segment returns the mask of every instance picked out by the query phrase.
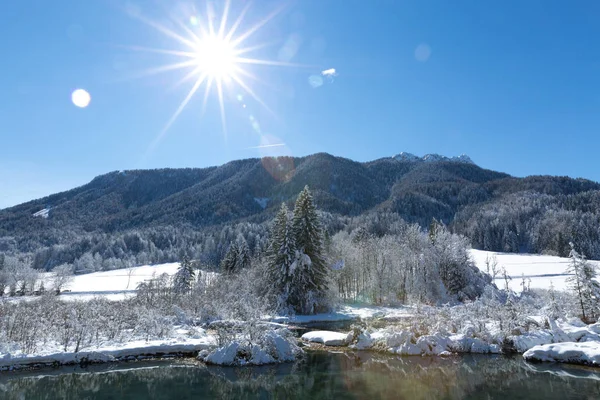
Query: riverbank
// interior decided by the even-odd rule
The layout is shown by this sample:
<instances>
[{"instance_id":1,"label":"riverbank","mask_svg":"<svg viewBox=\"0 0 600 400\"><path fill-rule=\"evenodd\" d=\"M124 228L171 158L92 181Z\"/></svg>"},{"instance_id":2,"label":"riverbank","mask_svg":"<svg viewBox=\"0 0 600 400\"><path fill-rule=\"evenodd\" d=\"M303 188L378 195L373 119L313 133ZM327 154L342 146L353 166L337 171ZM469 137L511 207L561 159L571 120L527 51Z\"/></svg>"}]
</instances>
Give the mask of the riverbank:
<instances>
[{"instance_id":1,"label":"riverbank","mask_svg":"<svg viewBox=\"0 0 600 400\"><path fill-rule=\"evenodd\" d=\"M37 346L40 350L30 354L8 345L0 345L0 371L37 368L49 366L103 363L165 357L197 357L200 361L211 364L231 366L259 365L295 361L303 352L296 345L296 339L287 329L296 330L302 344L331 350L343 347L356 350L367 350L402 356L448 356L454 354L496 354L527 353L526 361L555 361L597 366L595 352L600 353L600 324L586 325L577 320L555 320L536 317L530 317L538 325L512 335L506 335L491 323L483 327L465 323L460 330L452 332L442 329L419 325L415 322L423 311L413 307L367 307L345 306L333 313L304 316L268 318L271 322L263 322L259 337L248 338L259 331L249 331L248 323L228 321L239 332L228 338L230 332L186 326L177 326L172 329L172 337L145 340L136 336L120 342L104 342L99 345L83 348L79 351L64 351L58 344L46 343ZM542 348L538 346L561 344L565 343L585 343L585 346L575 346L580 355L574 357L572 351L565 356L557 347ZM573 350L572 345L561 348Z\"/></svg>"},{"instance_id":2,"label":"riverbank","mask_svg":"<svg viewBox=\"0 0 600 400\"><path fill-rule=\"evenodd\" d=\"M372 329L355 326L351 332L314 331L303 334L301 340L309 345L323 346L336 348L345 347L361 350L372 350L402 356L445 356L468 353L481 354L523 354L525 361L549 361L594 366L600 366L600 324L586 325L577 320L561 321L547 319L543 322L548 329L537 329L513 335L504 335L499 331L478 330L472 325L452 334L442 331L419 335L416 329L392 327Z\"/></svg>"}]
</instances>

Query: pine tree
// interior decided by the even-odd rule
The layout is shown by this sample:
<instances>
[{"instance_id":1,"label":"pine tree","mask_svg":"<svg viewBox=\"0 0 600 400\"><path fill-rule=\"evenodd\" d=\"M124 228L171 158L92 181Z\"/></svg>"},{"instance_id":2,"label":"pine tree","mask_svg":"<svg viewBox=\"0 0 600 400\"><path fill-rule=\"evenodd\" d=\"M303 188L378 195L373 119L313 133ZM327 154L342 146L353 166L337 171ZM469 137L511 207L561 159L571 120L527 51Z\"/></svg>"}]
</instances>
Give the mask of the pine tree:
<instances>
[{"instance_id":1,"label":"pine tree","mask_svg":"<svg viewBox=\"0 0 600 400\"><path fill-rule=\"evenodd\" d=\"M292 235L287 206L283 203L275 218L272 229L268 255L268 271L267 275L269 285L277 301L278 309L287 308L292 281L292 269L295 259L295 247Z\"/></svg>"},{"instance_id":2,"label":"pine tree","mask_svg":"<svg viewBox=\"0 0 600 400\"><path fill-rule=\"evenodd\" d=\"M189 293L192 287L192 284L195 278L195 272L191 262L187 256L184 256L179 268L175 275L174 280L174 288L177 293Z\"/></svg>"},{"instance_id":3,"label":"pine tree","mask_svg":"<svg viewBox=\"0 0 600 400\"><path fill-rule=\"evenodd\" d=\"M220 265L222 272L229 274L235 273L238 265L238 257L239 251L238 247L237 242L233 242L230 246L227 252Z\"/></svg>"},{"instance_id":4,"label":"pine tree","mask_svg":"<svg viewBox=\"0 0 600 400\"><path fill-rule=\"evenodd\" d=\"M432 244L435 244L438 232L442 229L444 229L444 227L436 218L432 218L432 220L429 226L428 232L429 238Z\"/></svg>"},{"instance_id":5,"label":"pine tree","mask_svg":"<svg viewBox=\"0 0 600 400\"><path fill-rule=\"evenodd\" d=\"M292 231L297 252L296 260L293 266L293 282L289 298L289 304L298 312L304 314L310 314L318 312L320 307L323 307L328 287L328 270L323 253L323 235L313 198L307 185L300 194L295 204Z\"/></svg>"},{"instance_id":6,"label":"pine tree","mask_svg":"<svg viewBox=\"0 0 600 400\"><path fill-rule=\"evenodd\" d=\"M249 246L243 236L239 235L237 241L237 250L236 261L235 265L234 272L237 272L243 269L250 268L251 264L251 259Z\"/></svg>"}]
</instances>

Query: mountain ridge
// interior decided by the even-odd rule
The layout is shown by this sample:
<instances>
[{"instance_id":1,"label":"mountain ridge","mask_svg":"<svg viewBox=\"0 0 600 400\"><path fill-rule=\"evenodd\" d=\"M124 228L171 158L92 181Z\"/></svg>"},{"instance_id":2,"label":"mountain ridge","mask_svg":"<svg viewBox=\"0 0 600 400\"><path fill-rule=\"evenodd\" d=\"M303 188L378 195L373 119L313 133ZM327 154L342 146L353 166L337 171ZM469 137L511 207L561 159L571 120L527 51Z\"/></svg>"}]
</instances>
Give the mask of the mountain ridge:
<instances>
[{"instance_id":1,"label":"mountain ridge","mask_svg":"<svg viewBox=\"0 0 600 400\"><path fill-rule=\"evenodd\" d=\"M600 192L600 184L588 180L565 177L535 176L521 178L482 168L473 163L433 157L429 161L388 157L366 162L359 162L325 153L319 153L302 157L272 157L235 160L217 167L113 171L96 177L86 184L70 190L0 210L0 251L33 252L37 249L69 243L82 235L90 234L107 235L160 226L185 226L193 230L202 230L208 227L245 221L264 222L270 219L282 201L292 207L297 195L305 185L309 185L319 209L334 215L355 216L372 212L396 213L407 222L415 222L426 228L433 217L440 220L470 237L474 244L495 243L508 234L503 231L494 233L486 227L474 227L477 219L483 219L499 207L505 210L515 196L519 199L528 199L530 208L549 201L575 209L598 211L595 194ZM518 227L520 217L510 215L511 223L508 231L523 239ZM490 245L486 249L502 248L503 244ZM484 229L485 233L471 233ZM520 248L515 243L511 248Z\"/></svg>"}]
</instances>

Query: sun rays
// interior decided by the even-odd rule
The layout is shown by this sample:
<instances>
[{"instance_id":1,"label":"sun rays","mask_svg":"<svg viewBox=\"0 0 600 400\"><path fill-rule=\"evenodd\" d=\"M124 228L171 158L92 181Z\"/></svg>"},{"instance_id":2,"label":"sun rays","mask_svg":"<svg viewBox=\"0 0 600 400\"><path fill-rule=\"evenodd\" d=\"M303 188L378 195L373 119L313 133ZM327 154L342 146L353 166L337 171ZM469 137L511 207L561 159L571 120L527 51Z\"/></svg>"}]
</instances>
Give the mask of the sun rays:
<instances>
[{"instance_id":1,"label":"sun rays","mask_svg":"<svg viewBox=\"0 0 600 400\"><path fill-rule=\"evenodd\" d=\"M189 90L163 128L150 145L149 152L163 139L173 124L195 96L204 90L200 115L204 115L211 93L215 94L219 106L223 133L227 136L226 123L226 91L236 86L251 96L258 103L270 111L267 105L253 89L250 81L261 81L247 69L252 65L275 66L302 66L294 63L252 57L252 52L265 47L266 43L248 43L253 36L285 8L281 6L248 28L244 30L244 19L250 6L248 1L235 20L231 18L231 0L226 0L222 13L219 18L210 17L215 15L210 2L207 3L206 18L201 18L195 15L188 17L185 21L171 17L170 20L179 28L175 30L138 14L132 16L176 42L177 48L169 49L138 46L130 46L131 50L161 54L176 57L175 62L142 71L143 76L152 75L177 70L183 70L183 77L175 85L187 84L191 85Z\"/></svg>"}]
</instances>

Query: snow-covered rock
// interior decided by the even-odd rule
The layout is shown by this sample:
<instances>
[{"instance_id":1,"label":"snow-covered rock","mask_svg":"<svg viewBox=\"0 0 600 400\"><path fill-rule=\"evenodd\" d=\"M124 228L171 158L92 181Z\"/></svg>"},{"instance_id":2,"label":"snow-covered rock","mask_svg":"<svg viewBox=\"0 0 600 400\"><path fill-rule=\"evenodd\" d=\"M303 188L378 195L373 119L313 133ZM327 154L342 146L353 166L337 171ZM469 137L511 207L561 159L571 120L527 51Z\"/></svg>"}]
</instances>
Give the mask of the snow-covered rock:
<instances>
[{"instance_id":1,"label":"snow-covered rock","mask_svg":"<svg viewBox=\"0 0 600 400\"><path fill-rule=\"evenodd\" d=\"M421 350L421 354L426 355L438 355L447 351L448 351L451 342L449 338L445 336L438 334L433 335L427 335L419 337L416 344L417 346Z\"/></svg>"},{"instance_id":2,"label":"snow-covered rock","mask_svg":"<svg viewBox=\"0 0 600 400\"><path fill-rule=\"evenodd\" d=\"M451 351L457 353L499 353L500 351L499 346L494 344L492 345L486 342L479 338L465 336L463 335L455 335L451 337L451 341L448 346Z\"/></svg>"},{"instance_id":3,"label":"snow-covered rock","mask_svg":"<svg viewBox=\"0 0 600 400\"><path fill-rule=\"evenodd\" d=\"M234 365L235 362L238 355L238 351L241 346L239 342L232 342L225 346L218 348L211 353L208 354L204 359L204 361L211 364L222 365Z\"/></svg>"},{"instance_id":4,"label":"snow-covered rock","mask_svg":"<svg viewBox=\"0 0 600 400\"><path fill-rule=\"evenodd\" d=\"M388 348L393 348L398 347L404 344L414 342L414 336L412 332L403 330L403 331L382 332L382 335L385 339L385 343Z\"/></svg>"},{"instance_id":5,"label":"snow-covered rock","mask_svg":"<svg viewBox=\"0 0 600 400\"><path fill-rule=\"evenodd\" d=\"M372 347L375 341L368 332L361 332L358 336L356 340L356 343L351 346L352 347L360 350L365 349L367 349Z\"/></svg>"},{"instance_id":6,"label":"snow-covered rock","mask_svg":"<svg viewBox=\"0 0 600 400\"><path fill-rule=\"evenodd\" d=\"M447 157L442 155L436 154L427 154L423 157L419 157L413 154L406 152L402 152L392 157L394 159L400 161L416 162L420 161L429 162L453 162L469 164L474 164L470 157L464 154L459 156Z\"/></svg>"},{"instance_id":7,"label":"snow-covered rock","mask_svg":"<svg viewBox=\"0 0 600 400\"><path fill-rule=\"evenodd\" d=\"M401 161L417 161L421 159L417 156L411 153L406 152L402 152L392 157L395 159Z\"/></svg>"},{"instance_id":8,"label":"snow-covered rock","mask_svg":"<svg viewBox=\"0 0 600 400\"><path fill-rule=\"evenodd\" d=\"M303 334L301 338L304 341L323 344L327 346L343 346L348 344L352 338L352 334L329 331L314 331Z\"/></svg>"},{"instance_id":9,"label":"snow-covered rock","mask_svg":"<svg viewBox=\"0 0 600 400\"><path fill-rule=\"evenodd\" d=\"M512 341L513 344L516 351L520 353L524 352L530 349L535 346L548 344L554 342L554 338L553 334L549 331L545 330L541 330L528 333L522 335L510 336L508 339Z\"/></svg>"},{"instance_id":10,"label":"snow-covered rock","mask_svg":"<svg viewBox=\"0 0 600 400\"><path fill-rule=\"evenodd\" d=\"M297 345L286 329L279 329L266 332L259 343L251 344L247 342L234 341L211 352L202 352L198 354L198 359L209 364L228 366L261 365L293 361L303 352Z\"/></svg>"},{"instance_id":11,"label":"snow-covered rock","mask_svg":"<svg viewBox=\"0 0 600 400\"><path fill-rule=\"evenodd\" d=\"M524 359L528 361L542 361L557 362L588 365L595 366L600 366L600 342L587 342L583 343L569 342L559 343L536 346L527 351L523 355Z\"/></svg>"},{"instance_id":12,"label":"snow-covered rock","mask_svg":"<svg viewBox=\"0 0 600 400\"><path fill-rule=\"evenodd\" d=\"M450 160L456 162L464 163L469 164L475 164L469 156L465 154L463 154L457 157L456 156L451 158Z\"/></svg>"},{"instance_id":13,"label":"snow-covered rock","mask_svg":"<svg viewBox=\"0 0 600 400\"><path fill-rule=\"evenodd\" d=\"M448 161L449 159L448 157L437 154L433 153L435 154L427 154L424 156L423 156L422 160L426 162L433 162Z\"/></svg>"},{"instance_id":14,"label":"snow-covered rock","mask_svg":"<svg viewBox=\"0 0 600 400\"><path fill-rule=\"evenodd\" d=\"M600 323L596 323L588 326L588 330L592 332L593 333L600 334Z\"/></svg>"},{"instance_id":15,"label":"snow-covered rock","mask_svg":"<svg viewBox=\"0 0 600 400\"><path fill-rule=\"evenodd\" d=\"M420 355L422 354L422 350L418 345L410 343L408 343L400 346L393 350L396 354L403 355L411 356L414 355Z\"/></svg>"}]
</instances>

